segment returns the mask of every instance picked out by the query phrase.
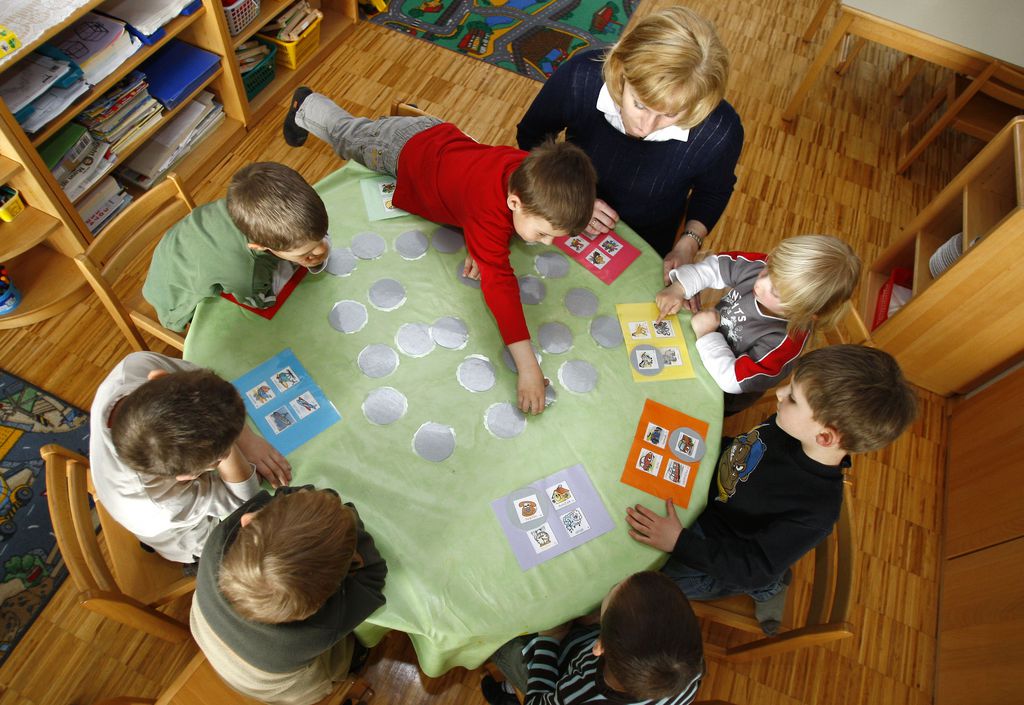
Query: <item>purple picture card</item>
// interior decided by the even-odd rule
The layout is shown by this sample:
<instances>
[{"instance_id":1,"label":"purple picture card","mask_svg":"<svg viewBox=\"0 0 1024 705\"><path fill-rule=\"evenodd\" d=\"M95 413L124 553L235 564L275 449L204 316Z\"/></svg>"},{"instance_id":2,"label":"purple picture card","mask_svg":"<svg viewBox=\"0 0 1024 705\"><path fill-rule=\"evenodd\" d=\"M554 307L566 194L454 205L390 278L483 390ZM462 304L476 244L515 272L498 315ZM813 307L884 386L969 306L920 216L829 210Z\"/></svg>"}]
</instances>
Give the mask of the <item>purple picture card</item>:
<instances>
[{"instance_id":1,"label":"purple picture card","mask_svg":"<svg viewBox=\"0 0 1024 705\"><path fill-rule=\"evenodd\" d=\"M524 571L576 547L613 529L614 523L596 492L583 465L579 464L564 469L493 501L491 505L521 567Z\"/></svg>"}]
</instances>

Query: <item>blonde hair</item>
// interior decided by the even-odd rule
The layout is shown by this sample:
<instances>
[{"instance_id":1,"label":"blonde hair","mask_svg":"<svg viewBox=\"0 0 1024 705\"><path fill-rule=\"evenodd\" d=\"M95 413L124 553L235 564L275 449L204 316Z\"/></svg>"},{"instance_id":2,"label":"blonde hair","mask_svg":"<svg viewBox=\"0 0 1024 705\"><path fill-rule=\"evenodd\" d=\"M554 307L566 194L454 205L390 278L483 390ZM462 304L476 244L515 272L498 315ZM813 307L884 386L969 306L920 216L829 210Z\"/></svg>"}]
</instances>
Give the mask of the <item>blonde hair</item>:
<instances>
[{"instance_id":1,"label":"blonde hair","mask_svg":"<svg viewBox=\"0 0 1024 705\"><path fill-rule=\"evenodd\" d=\"M676 6L649 15L629 25L620 39L610 50L604 62L603 77L613 99L621 107L624 84L628 82L639 100L645 105L660 112L677 115L676 124L684 128L696 126L708 117L723 99L729 71L729 54L719 39L713 24L688 8Z\"/></svg>"},{"instance_id":2,"label":"blonde hair","mask_svg":"<svg viewBox=\"0 0 1024 705\"><path fill-rule=\"evenodd\" d=\"M354 510L342 503L338 495L331 490L301 491L278 495L254 514L248 525L239 528L221 563L218 585L221 591L240 616L257 623L276 624L305 619L319 610L332 594L336 592L347 574L356 552L357 534L357 517Z\"/></svg>"},{"instance_id":3,"label":"blonde hair","mask_svg":"<svg viewBox=\"0 0 1024 705\"><path fill-rule=\"evenodd\" d=\"M769 253L767 263L768 274L777 293L790 330L806 331L816 324L820 330L833 327L843 315L860 275L861 261L848 244L832 236L820 235L802 235L785 239Z\"/></svg>"}]
</instances>

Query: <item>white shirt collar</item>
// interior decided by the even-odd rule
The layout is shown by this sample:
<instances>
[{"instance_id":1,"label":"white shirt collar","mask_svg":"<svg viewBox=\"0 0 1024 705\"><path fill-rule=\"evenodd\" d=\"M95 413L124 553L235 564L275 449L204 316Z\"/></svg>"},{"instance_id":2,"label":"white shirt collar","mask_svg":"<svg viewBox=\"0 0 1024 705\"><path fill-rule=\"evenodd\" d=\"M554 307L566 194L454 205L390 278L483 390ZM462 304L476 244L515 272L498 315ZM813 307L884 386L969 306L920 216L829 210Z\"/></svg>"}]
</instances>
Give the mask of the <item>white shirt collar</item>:
<instances>
[{"instance_id":1,"label":"white shirt collar","mask_svg":"<svg viewBox=\"0 0 1024 705\"><path fill-rule=\"evenodd\" d=\"M611 96L606 84L603 84L599 94L596 106L604 115L609 124L621 133L626 134L621 116L620 109ZM673 140L688 141L689 129L671 125L648 134L643 141L659 142Z\"/></svg>"}]
</instances>

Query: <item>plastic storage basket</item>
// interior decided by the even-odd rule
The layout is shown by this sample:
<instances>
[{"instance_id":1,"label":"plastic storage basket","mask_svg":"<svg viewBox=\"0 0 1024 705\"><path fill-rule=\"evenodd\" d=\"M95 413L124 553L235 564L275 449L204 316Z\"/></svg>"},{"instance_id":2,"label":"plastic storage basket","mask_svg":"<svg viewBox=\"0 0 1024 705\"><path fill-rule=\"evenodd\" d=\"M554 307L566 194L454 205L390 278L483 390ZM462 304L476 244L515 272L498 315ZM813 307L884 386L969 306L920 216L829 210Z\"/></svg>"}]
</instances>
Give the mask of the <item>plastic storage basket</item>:
<instances>
[{"instance_id":1,"label":"plastic storage basket","mask_svg":"<svg viewBox=\"0 0 1024 705\"><path fill-rule=\"evenodd\" d=\"M279 48L277 55L277 63L289 69L295 69L315 52L319 44L320 26L322 19L318 17L300 36L298 40L291 42L286 42L264 34L258 35L263 39L273 43Z\"/></svg>"},{"instance_id":2,"label":"plastic storage basket","mask_svg":"<svg viewBox=\"0 0 1024 705\"><path fill-rule=\"evenodd\" d=\"M247 100L252 101L255 96L272 82L275 77L275 58L278 51L277 46L259 36L256 41L269 47L270 53L265 56L250 70L242 74L242 78L246 93Z\"/></svg>"},{"instance_id":3,"label":"plastic storage basket","mask_svg":"<svg viewBox=\"0 0 1024 705\"><path fill-rule=\"evenodd\" d=\"M238 34L257 18L260 12L260 0L224 0L223 7L227 23L229 34L233 36Z\"/></svg>"}]
</instances>

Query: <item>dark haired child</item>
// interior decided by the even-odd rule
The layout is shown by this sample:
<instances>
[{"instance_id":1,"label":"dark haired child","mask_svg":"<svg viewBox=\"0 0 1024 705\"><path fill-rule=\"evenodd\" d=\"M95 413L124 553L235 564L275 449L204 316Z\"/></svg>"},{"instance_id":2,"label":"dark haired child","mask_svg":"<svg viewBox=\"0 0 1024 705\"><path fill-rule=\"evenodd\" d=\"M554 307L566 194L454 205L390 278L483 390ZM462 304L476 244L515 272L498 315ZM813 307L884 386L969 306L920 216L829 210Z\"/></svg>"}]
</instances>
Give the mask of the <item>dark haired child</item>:
<instances>
[{"instance_id":1,"label":"dark haired child","mask_svg":"<svg viewBox=\"0 0 1024 705\"><path fill-rule=\"evenodd\" d=\"M258 162L243 167L232 177L226 197L197 208L167 231L155 249L143 291L144 298L153 306L162 326L181 333L192 319L200 300L227 293L243 304L256 308L265 308L274 304L277 295L300 264L315 273L325 268L330 249L327 211L320 197L298 172L282 164L271 162Z\"/></svg>"},{"instance_id":2,"label":"dark haired child","mask_svg":"<svg viewBox=\"0 0 1024 705\"><path fill-rule=\"evenodd\" d=\"M352 630L385 603L383 591L387 569L352 505L343 504L337 493L330 489L318 490L308 487L279 489L273 497L263 491L235 511L213 531L202 555L190 617L191 632L213 668L231 687L248 696L277 705L309 705L322 699L353 667L356 643Z\"/></svg>"},{"instance_id":3,"label":"dark haired child","mask_svg":"<svg viewBox=\"0 0 1024 705\"><path fill-rule=\"evenodd\" d=\"M220 520L258 492L260 474L275 485L290 482L291 470L287 460L246 426L243 400L232 385L211 372L185 361L150 352L135 352L118 364L98 387L90 412L90 466L97 499L115 520L168 560L189 564L197 559L210 533Z\"/></svg>"},{"instance_id":4,"label":"dark haired child","mask_svg":"<svg viewBox=\"0 0 1024 705\"><path fill-rule=\"evenodd\" d=\"M489 705L518 705L518 699L508 686L513 685L526 694L525 705L583 705L644 703L648 705L686 705L694 700L704 671L702 642L699 624L688 601L671 580L656 571L635 573L612 588L603 601L598 615L585 617L529 638L521 637L508 642L493 657L508 680L503 684L486 675L480 684L483 694Z\"/></svg>"},{"instance_id":5,"label":"dark haired child","mask_svg":"<svg viewBox=\"0 0 1024 705\"><path fill-rule=\"evenodd\" d=\"M324 96L302 86L295 91L283 128L286 143L300 147L310 132L329 144L342 159L353 159L371 169L397 177L394 206L433 221L463 228L468 255L462 274L481 280L482 292L519 371L518 402L523 412L540 413L544 410L545 382L530 343L530 336L520 300L518 281L509 260L510 240L515 233L528 243L552 244L553 239L583 230L591 216L596 192L596 175L588 157L578 148L566 143L548 143L528 153L511 147L481 145L451 124L429 117L385 117L375 120L354 117Z\"/></svg>"},{"instance_id":6,"label":"dark haired child","mask_svg":"<svg viewBox=\"0 0 1024 705\"><path fill-rule=\"evenodd\" d=\"M916 416L916 397L894 358L884 351L856 345L836 345L809 352L797 360L791 383L777 389L778 412L757 427L731 441L719 458L715 482L710 483L707 506L691 528L683 530L670 499L665 518L640 504L626 510L632 538L672 554L663 570L691 600L707 600L747 593L754 599L758 619L765 633L773 635L781 625L789 567L828 536L838 518L843 496L843 475L850 466L850 453L878 451L896 440Z\"/></svg>"}]
</instances>

